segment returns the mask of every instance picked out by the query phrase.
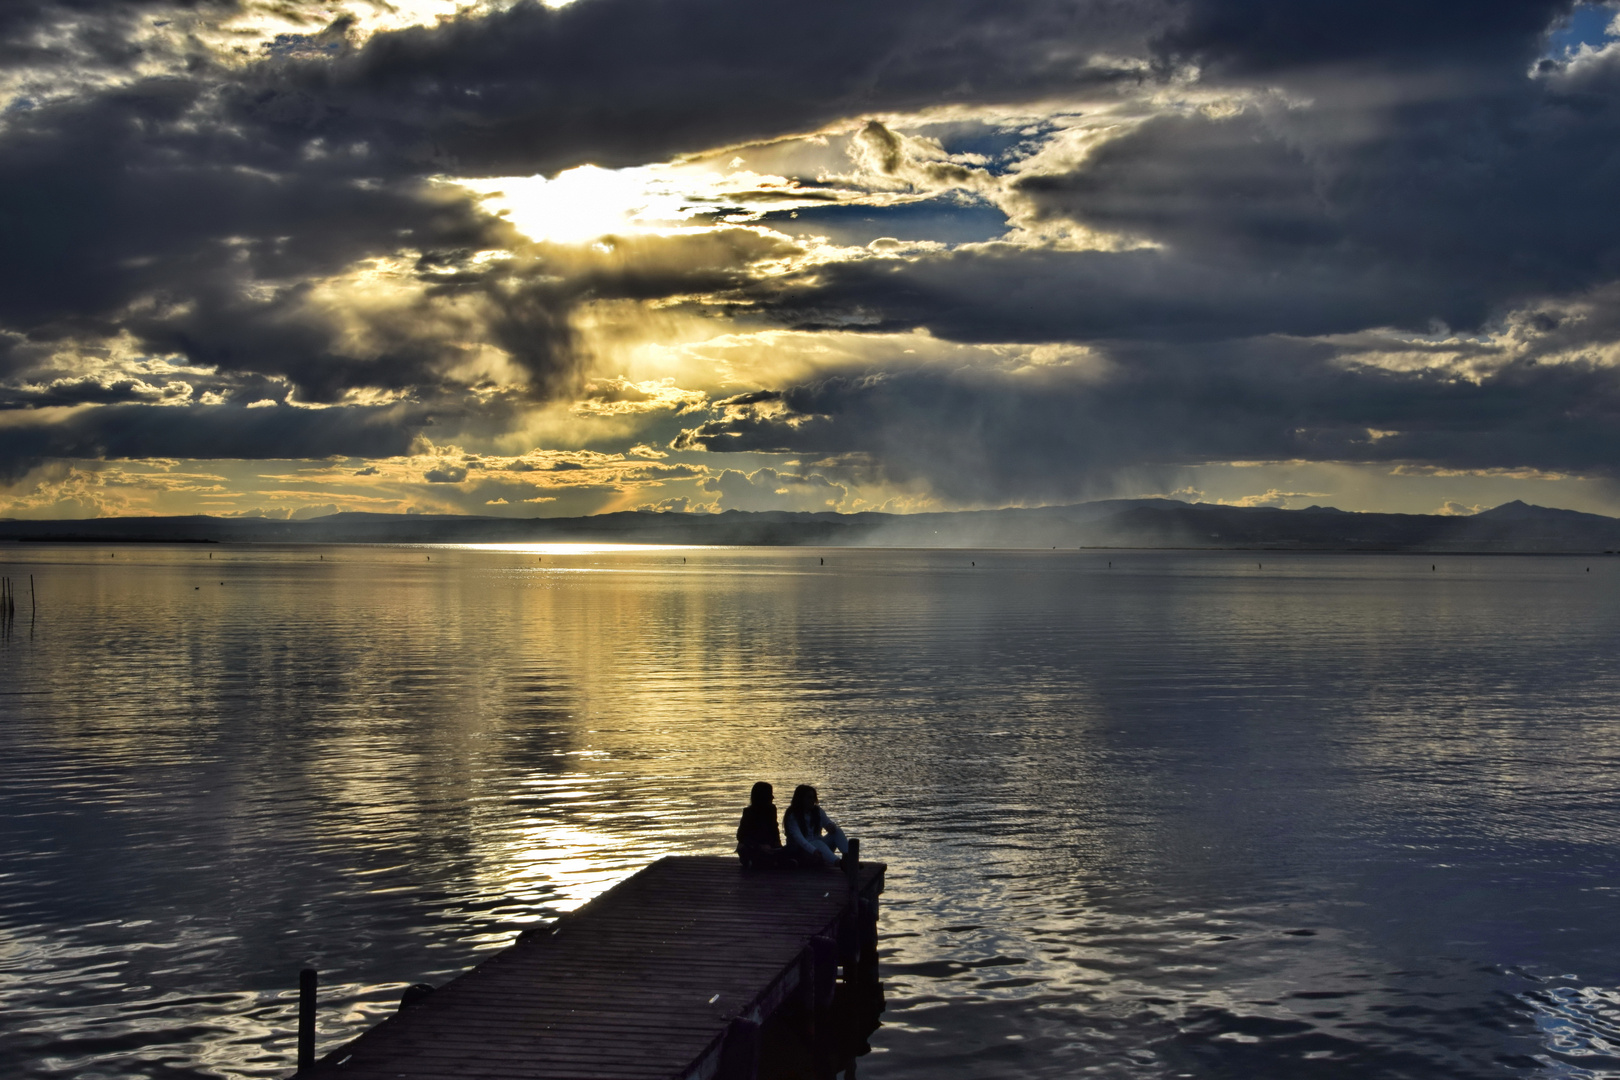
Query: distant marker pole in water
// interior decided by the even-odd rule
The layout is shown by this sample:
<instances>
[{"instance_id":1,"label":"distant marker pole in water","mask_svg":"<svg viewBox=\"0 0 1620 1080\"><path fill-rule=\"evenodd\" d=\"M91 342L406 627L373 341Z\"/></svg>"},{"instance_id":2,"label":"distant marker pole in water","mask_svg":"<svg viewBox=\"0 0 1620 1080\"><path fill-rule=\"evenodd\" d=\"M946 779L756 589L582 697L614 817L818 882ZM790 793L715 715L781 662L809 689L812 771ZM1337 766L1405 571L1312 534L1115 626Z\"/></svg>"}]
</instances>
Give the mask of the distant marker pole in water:
<instances>
[{"instance_id":1,"label":"distant marker pole in water","mask_svg":"<svg viewBox=\"0 0 1620 1080\"><path fill-rule=\"evenodd\" d=\"M318 972L312 968L305 968L300 971L298 1026L298 1069L310 1068L315 1062L315 1019Z\"/></svg>"}]
</instances>

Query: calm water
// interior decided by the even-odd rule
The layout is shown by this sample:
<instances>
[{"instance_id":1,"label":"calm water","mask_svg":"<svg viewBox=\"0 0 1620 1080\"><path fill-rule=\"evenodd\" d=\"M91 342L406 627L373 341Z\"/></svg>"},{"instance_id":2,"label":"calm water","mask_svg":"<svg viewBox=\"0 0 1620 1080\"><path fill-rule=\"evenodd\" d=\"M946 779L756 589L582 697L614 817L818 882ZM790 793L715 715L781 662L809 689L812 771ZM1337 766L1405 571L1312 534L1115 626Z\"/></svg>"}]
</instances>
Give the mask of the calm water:
<instances>
[{"instance_id":1,"label":"calm water","mask_svg":"<svg viewBox=\"0 0 1620 1080\"><path fill-rule=\"evenodd\" d=\"M1620 559L1290 556L1221 554L488 549L0 547L0 573L22 580L20 615L0 647L0 1077L275 1077L290 1069L297 969L308 963L324 973L323 1047L390 1012L403 984L445 981L534 921L556 917L662 854L724 851L751 781L816 782L831 812L891 869L883 925L888 1009L862 1077L1620 1077L1620 953L1615 940L1620 829ZM28 574L39 586L39 617L28 618Z\"/></svg>"}]
</instances>

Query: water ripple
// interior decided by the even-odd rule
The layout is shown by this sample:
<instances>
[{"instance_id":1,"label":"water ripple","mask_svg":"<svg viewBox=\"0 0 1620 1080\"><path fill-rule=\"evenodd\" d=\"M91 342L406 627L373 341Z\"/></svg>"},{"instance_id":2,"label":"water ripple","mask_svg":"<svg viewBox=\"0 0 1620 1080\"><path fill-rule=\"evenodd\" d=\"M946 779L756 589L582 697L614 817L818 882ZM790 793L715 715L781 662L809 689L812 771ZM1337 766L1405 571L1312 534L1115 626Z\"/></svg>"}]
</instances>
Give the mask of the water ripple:
<instances>
[{"instance_id":1,"label":"water ripple","mask_svg":"<svg viewBox=\"0 0 1620 1080\"><path fill-rule=\"evenodd\" d=\"M1608 936L1620 801L1616 794L1620 566L1555 559L1452 559L1445 576L1404 558L1268 555L1265 576L1227 555L982 552L897 552L530 550L223 548L119 550L12 547L6 573L39 581L42 617L0 645L0 1076L280 1077L292 1061L295 973L307 963L323 972L320 1044L331 1046L390 1012L405 984L444 981L535 922L556 918L662 854L724 851L750 782L817 783L829 808L891 867L882 925L889 1008L861 1075L881 1077L1620 1077L1620 965Z\"/></svg>"}]
</instances>

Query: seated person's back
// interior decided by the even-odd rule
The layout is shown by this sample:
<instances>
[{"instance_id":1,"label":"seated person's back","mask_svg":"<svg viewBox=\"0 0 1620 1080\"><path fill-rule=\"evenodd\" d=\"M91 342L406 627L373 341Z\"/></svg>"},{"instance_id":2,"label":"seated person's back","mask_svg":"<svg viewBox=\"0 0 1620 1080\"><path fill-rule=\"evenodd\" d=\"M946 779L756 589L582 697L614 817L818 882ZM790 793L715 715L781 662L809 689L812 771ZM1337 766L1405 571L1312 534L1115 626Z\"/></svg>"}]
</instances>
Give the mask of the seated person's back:
<instances>
[{"instance_id":1,"label":"seated person's back","mask_svg":"<svg viewBox=\"0 0 1620 1080\"><path fill-rule=\"evenodd\" d=\"M737 831L737 852L745 866L779 865L783 860L783 848L777 825L772 785L762 781L753 784L750 803L743 811Z\"/></svg>"}]
</instances>

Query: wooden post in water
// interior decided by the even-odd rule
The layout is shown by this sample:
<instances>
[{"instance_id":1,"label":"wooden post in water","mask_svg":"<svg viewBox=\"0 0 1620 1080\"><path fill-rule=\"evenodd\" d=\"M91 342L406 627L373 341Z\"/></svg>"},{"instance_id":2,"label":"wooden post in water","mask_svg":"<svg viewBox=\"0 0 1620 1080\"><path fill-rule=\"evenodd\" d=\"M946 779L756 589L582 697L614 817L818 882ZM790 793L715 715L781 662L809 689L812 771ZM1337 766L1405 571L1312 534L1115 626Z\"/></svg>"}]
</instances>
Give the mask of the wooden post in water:
<instances>
[{"instance_id":1,"label":"wooden post in water","mask_svg":"<svg viewBox=\"0 0 1620 1080\"><path fill-rule=\"evenodd\" d=\"M812 959L814 992L814 1010L822 1013L831 1007L836 987L837 969L837 944L835 938L828 936L816 936L811 938L809 945Z\"/></svg>"},{"instance_id":2,"label":"wooden post in water","mask_svg":"<svg viewBox=\"0 0 1620 1080\"><path fill-rule=\"evenodd\" d=\"M848 881L848 903L839 934L846 981L853 983L861 960L860 901L858 881L860 842L858 838L851 837L847 851L843 857L841 867Z\"/></svg>"},{"instance_id":3,"label":"wooden post in water","mask_svg":"<svg viewBox=\"0 0 1620 1080\"><path fill-rule=\"evenodd\" d=\"M30 574L31 611L31 614L37 614L37 598L34 581L34 575Z\"/></svg>"},{"instance_id":4,"label":"wooden post in water","mask_svg":"<svg viewBox=\"0 0 1620 1080\"><path fill-rule=\"evenodd\" d=\"M740 1015L731 1021L723 1041L720 1060L716 1076L718 1080L757 1080L760 1051L760 1024Z\"/></svg>"},{"instance_id":5,"label":"wooden post in water","mask_svg":"<svg viewBox=\"0 0 1620 1080\"><path fill-rule=\"evenodd\" d=\"M300 971L300 985L298 1023L298 1069L305 1069L315 1064L315 1021L318 974L315 969L305 968Z\"/></svg>"}]
</instances>

